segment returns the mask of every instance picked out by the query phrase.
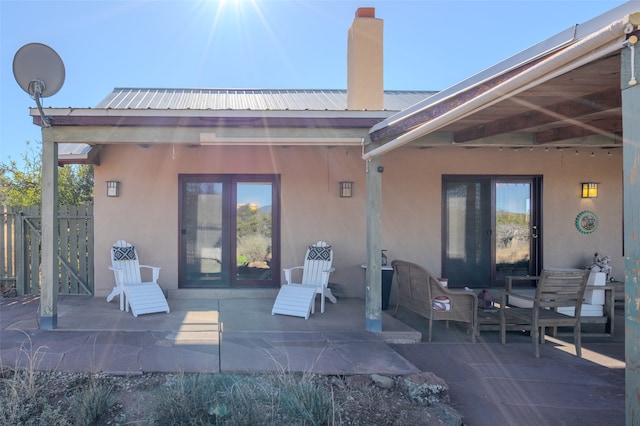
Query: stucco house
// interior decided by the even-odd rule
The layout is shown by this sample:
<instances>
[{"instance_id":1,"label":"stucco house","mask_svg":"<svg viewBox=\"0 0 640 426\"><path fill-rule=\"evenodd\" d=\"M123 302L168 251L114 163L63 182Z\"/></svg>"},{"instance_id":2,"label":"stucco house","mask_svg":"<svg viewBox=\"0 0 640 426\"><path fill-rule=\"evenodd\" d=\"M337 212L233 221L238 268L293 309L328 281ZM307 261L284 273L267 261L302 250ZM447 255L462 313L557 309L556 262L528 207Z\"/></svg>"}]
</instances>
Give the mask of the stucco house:
<instances>
[{"instance_id":1,"label":"stucco house","mask_svg":"<svg viewBox=\"0 0 640 426\"><path fill-rule=\"evenodd\" d=\"M543 267L586 267L597 253L611 257L612 276L626 283L627 418L635 418L640 334L638 291L640 252L639 231L640 87L637 83L640 28L640 4L630 1L602 15L560 33L441 92L384 92L382 24L371 8L359 9L348 33L347 90L116 89L95 108L46 108L51 125L43 128L43 238L41 328L55 328L57 318L55 276L56 165L72 162L95 163L95 297L106 297L114 283L109 268L109 248L119 238L133 242L146 263L162 266L160 283L170 297L239 296L274 292L283 280L281 268L301 264L307 245L322 239L334 248L335 281L342 296L365 298L367 330L380 331L381 250L385 249L389 259L403 259L421 264L456 287L500 287L506 275L536 274ZM35 125L43 123L38 109L31 109ZM589 197L592 186L598 187L597 198ZM108 193L106 182L119 182Z\"/></svg>"},{"instance_id":2,"label":"stucco house","mask_svg":"<svg viewBox=\"0 0 640 426\"><path fill-rule=\"evenodd\" d=\"M342 296L367 299L367 323L374 331L380 324L380 251L385 248L388 257L420 263L437 275L448 278L450 287L501 287L506 275L536 274L543 266L584 267L591 263L595 252L612 257L613 277L624 281L626 252L637 250L637 241L623 238L638 225L631 216L637 185L625 176L637 172L624 150L637 146L637 121L623 118L637 109L631 57L638 28L633 1L582 24L570 28L442 92L385 91L383 85L383 23L371 8L359 8L348 34L347 90L116 89L94 108L46 108L52 126L43 128L44 178L55 176L55 163L90 162L95 164L95 297L104 297L114 285L108 251L116 239L133 241L147 264L162 265L161 285L171 297L254 294L280 286L283 267L301 264L307 245L322 239L334 247L334 280ZM582 185L598 185L598 198L582 197ZM107 193L106 182L118 182L117 197ZM54 308L42 313L56 324ZM36 108L31 111L35 125L42 121ZM340 193L345 182L351 194Z\"/></svg>"}]
</instances>

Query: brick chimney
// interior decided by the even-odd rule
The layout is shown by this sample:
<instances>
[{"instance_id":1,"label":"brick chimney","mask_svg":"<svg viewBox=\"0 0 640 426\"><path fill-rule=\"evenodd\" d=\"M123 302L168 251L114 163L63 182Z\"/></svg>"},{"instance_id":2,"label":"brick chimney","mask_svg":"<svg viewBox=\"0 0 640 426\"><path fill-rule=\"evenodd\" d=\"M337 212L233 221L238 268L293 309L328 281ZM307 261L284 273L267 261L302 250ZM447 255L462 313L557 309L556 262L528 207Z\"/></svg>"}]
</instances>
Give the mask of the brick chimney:
<instances>
[{"instance_id":1,"label":"brick chimney","mask_svg":"<svg viewBox=\"0 0 640 426\"><path fill-rule=\"evenodd\" d=\"M383 20L375 18L375 7L357 8L354 19L348 32L347 73L347 110L384 110L383 59Z\"/></svg>"}]
</instances>

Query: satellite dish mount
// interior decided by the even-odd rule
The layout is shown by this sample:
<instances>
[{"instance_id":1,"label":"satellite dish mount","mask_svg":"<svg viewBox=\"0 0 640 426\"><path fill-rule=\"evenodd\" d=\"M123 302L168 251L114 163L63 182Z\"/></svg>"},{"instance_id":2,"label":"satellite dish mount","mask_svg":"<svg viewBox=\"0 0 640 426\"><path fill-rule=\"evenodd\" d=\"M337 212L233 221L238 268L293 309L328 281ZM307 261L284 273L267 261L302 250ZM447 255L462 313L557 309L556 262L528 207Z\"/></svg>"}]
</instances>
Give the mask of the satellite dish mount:
<instances>
[{"instance_id":1,"label":"satellite dish mount","mask_svg":"<svg viewBox=\"0 0 640 426\"><path fill-rule=\"evenodd\" d=\"M41 127L51 127L50 119L44 113L41 102L41 98L51 96L58 92L64 83L65 75L64 65L59 55L52 49L48 46L38 43L30 43L20 48L14 56L13 67L14 76L20 87L32 97L36 102L41 118Z\"/></svg>"}]
</instances>

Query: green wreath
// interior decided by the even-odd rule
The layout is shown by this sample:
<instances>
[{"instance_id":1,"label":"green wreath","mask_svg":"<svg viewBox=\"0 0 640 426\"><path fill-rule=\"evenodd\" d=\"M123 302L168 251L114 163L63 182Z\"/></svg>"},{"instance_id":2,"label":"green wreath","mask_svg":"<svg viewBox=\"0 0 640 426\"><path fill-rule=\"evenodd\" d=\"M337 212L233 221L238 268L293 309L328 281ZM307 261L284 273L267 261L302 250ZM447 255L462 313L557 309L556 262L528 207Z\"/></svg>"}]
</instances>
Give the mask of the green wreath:
<instances>
[{"instance_id":1,"label":"green wreath","mask_svg":"<svg viewBox=\"0 0 640 426\"><path fill-rule=\"evenodd\" d=\"M588 211L581 211L577 216L575 220L575 225L578 231L583 234L588 234L592 233L597 229L598 225L598 218L594 212Z\"/></svg>"}]
</instances>

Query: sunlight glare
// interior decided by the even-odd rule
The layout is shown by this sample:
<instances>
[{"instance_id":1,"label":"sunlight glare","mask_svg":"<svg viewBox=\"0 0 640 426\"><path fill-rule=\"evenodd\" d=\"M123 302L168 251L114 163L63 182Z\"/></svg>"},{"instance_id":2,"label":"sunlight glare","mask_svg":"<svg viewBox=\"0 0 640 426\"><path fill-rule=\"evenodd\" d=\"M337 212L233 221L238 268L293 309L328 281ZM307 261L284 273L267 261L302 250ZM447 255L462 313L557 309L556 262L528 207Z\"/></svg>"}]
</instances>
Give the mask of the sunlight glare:
<instances>
[{"instance_id":1,"label":"sunlight glare","mask_svg":"<svg viewBox=\"0 0 640 426\"><path fill-rule=\"evenodd\" d=\"M178 331L168 336L167 339L172 340L175 345L198 344L219 344L219 338L220 328L218 311L213 310L211 311L190 311L186 314Z\"/></svg>"},{"instance_id":2,"label":"sunlight glare","mask_svg":"<svg viewBox=\"0 0 640 426\"><path fill-rule=\"evenodd\" d=\"M626 365L625 362L585 348L582 346L582 358L605 367L615 369L624 369ZM556 345L558 349L570 354L575 355L575 346L571 343L546 335L546 340L551 342Z\"/></svg>"}]
</instances>

